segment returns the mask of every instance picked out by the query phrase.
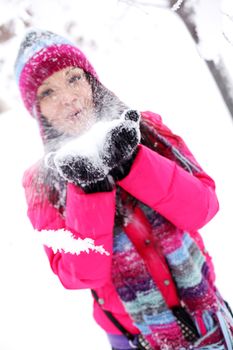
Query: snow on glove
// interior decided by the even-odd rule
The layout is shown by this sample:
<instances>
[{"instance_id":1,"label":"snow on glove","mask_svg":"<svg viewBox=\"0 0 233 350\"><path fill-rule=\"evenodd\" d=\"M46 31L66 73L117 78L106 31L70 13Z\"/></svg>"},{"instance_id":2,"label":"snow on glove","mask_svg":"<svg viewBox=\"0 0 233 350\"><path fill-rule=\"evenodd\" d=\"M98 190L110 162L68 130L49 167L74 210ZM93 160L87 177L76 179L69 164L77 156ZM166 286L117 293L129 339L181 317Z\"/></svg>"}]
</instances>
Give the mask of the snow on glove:
<instances>
[{"instance_id":1,"label":"snow on glove","mask_svg":"<svg viewBox=\"0 0 233 350\"><path fill-rule=\"evenodd\" d=\"M114 183L112 178L115 175L111 172L115 170L118 176L122 177L122 170L128 161L133 158L140 138L139 125L140 114L137 111L129 110L122 114L120 118L109 121L102 121L98 122L87 132L77 138L73 139L65 144L57 151L47 155L45 161L46 165L57 169L60 175L66 180L82 187L86 192L109 191L113 188Z\"/></svg>"},{"instance_id":2,"label":"snow on glove","mask_svg":"<svg viewBox=\"0 0 233 350\"><path fill-rule=\"evenodd\" d=\"M109 172L113 177L117 181L121 179L126 176L129 172L137 153L137 147L140 141L140 131L139 127L140 117L140 113L135 110L126 110L121 117L121 122L108 132L106 136L106 140L103 148L103 152L101 156L104 162L110 170Z\"/></svg>"},{"instance_id":3,"label":"snow on glove","mask_svg":"<svg viewBox=\"0 0 233 350\"><path fill-rule=\"evenodd\" d=\"M86 193L90 193L108 191L112 191L114 184L112 180L112 177L106 176L104 169L98 163L98 158L96 159L82 155L77 154L74 149L72 151L72 144L69 144L61 150L57 152L48 155L45 161L46 165L51 167L57 170L60 175L67 181L75 184L80 186Z\"/></svg>"}]
</instances>

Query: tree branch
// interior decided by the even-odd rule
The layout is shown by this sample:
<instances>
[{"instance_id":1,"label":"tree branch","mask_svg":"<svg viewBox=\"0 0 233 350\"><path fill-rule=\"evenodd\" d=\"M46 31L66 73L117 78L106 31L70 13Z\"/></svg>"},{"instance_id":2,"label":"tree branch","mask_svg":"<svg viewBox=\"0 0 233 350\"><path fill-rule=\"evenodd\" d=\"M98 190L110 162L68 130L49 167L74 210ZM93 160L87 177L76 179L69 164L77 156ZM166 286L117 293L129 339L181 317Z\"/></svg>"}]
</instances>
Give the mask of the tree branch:
<instances>
[{"instance_id":1,"label":"tree branch","mask_svg":"<svg viewBox=\"0 0 233 350\"><path fill-rule=\"evenodd\" d=\"M143 0L142 1L138 0L118 0L118 2L120 2L128 4L130 6L135 5L133 6L137 5L150 7L165 8L169 8L168 0L148 2L144 2Z\"/></svg>"},{"instance_id":2,"label":"tree branch","mask_svg":"<svg viewBox=\"0 0 233 350\"><path fill-rule=\"evenodd\" d=\"M185 1L183 0L177 0L176 3L173 4L171 8L172 11L176 11L179 10L179 9L183 3Z\"/></svg>"},{"instance_id":3,"label":"tree branch","mask_svg":"<svg viewBox=\"0 0 233 350\"><path fill-rule=\"evenodd\" d=\"M213 60L205 60L206 63L212 75L226 105L233 119L233 84L229 74L225 65L221 57L220 56L218 64ZM184 6L180 7L177 13L181 18L186 26L186 27L197 45L199 44L199 38L197 34L195 19L194 14L194 7L190 6Z\"/></svg>"}]
</instances>

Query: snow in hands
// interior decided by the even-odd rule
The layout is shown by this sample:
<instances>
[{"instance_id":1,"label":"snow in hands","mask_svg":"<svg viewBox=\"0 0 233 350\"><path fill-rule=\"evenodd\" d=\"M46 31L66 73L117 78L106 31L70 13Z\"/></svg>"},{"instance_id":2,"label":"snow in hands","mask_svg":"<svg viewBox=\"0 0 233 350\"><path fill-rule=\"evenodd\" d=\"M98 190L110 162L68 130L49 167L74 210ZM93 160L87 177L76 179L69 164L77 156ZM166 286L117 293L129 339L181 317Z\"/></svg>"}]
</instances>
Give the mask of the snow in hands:
<instances>
[{"instance_id":1,"label":"snow in hands","mask_svg":"<svg viewBox=\"0 0 233 350\"><path fill-rule=\"evenodd\" d=\"M140 113L135 110L125 110L118 119L108 120L102 120L97 122L85 133L64 143L56 152L50 152L45 158L45 164L56 168L60 175L68 181L85 185L104 179L112 168L121 165L121 162L131 157L140 140L140 131L139 127Z\"/></svg>"}]
</instances>

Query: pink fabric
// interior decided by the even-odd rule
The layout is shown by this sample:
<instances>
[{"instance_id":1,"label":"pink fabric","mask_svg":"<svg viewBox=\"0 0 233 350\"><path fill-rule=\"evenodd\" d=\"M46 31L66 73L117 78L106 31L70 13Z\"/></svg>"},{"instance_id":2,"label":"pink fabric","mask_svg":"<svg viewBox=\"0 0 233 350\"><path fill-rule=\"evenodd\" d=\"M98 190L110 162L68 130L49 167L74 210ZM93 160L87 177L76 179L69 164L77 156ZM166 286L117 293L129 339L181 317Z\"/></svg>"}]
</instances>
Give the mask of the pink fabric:
<instances>
[{"instance_id":1,"label":"pink fabric","mask_svg":"<svg viewBox=\"0 0 233 350\"><path fill-rule=\"evenodd\" d=\"M38 168L37 163L34 165L24 173L22 184L25 190L26 199L28 207L27 214L33 226L36 230L40 231L44 229L50 230L51 229L55 230L66 227L65 221L56 208L51 205L47 199L44 199L42 203L40 195L36 195L34 189L32 185L33 181L33 175L37 172Z\"/></svg>"},{"instance_id":2,"label":"pink fabric","mask_svg":"<svg viewBox=\"0 0 233 350\"><path fill-rule=\"evenodd\" d=\"M83 239L87 237L93 239L98 247L100 244L111 255L102 254L91 251L90 253L82 252L80 255L60 254L60 259L56 261L55 273L58 275L64 287L71 289L86 288L96 288L100 287L106 283L111 279L111 265L112 243L112 234L114 222L115 210L115 191L104 193L96 193L87 195L75 186L69 183L67 190L66 219L66 228L72 232L75 236Z\"/></svg>"},{"instance_id":3,"label":"pink fabric","mask_svg":"<svg viewBox=\"0 0 233 350\"><path fill-rule=\"evenodd\" d=\"M205 251L202 239L196 230L204 225L214 216L218 209L218 202L214 191L215 185L212 179L204 173L195 177L184 170L171 161L163 157L144 146L140 145L139 150L131 170L127 177L119 182L120 186L137 198L156 210L181 229L188 230L209 260L210 258ZM30 190L30 175L35 169L25 173L24 182L28 204L28 215L33 225L37 230L67 228L77 236L82 238L89 237L95 239L95 244L101 245L111 253L112 249L112 237L115 209L115 191L103 193L86 194L74 185L68 185L66 213L66 221L63 220L58 211L47 202L41 203L33 199ZM103 308L111 311L122 324L131 332L138 333L124 309L111 281L111 256L102 255L92 252L88 254L84 252L77 256L63 253L53 253L49 248L45 247L52 269L58 276L64 287L70 289L95 288L100 298L104 300ZM97 323L109 333L120 334L118 330L107 318L98 305L94 301L94 316ZM151 268L151 272L155 279L159 279L160 270L156 264L151 265L150 254L142 255ZM162 123L161 118L157 115L146 112L148 116L163 128L167 129ZM164 287L163 294L167 294L169 290L175 295L173 290ZM190 156L190 152L183 142L183 150ZM145 237L148 233L149 227L145 232ZM132 238L134 233L128 232ZM138 236L139 242L143 238Z\"/></svg>"},{"instance_id":4,"label":"pink fabric","mask_svg":"<svg viewBox=\"0 0 233 350\"><path fill-rule=\"evenodd\" d=\"M136 198L143 202L158 212L180 229L190 231L195 231L203 226L215 215L218 210L218 202L214 190L210 185L210 178L205 175L200 177L196 177L187 172L173 162L144 146L139 145L139 151L136 158L129 175L119 182L120 186ZM208 184L205 183L207 178Z\"/></svg>"}]
</instances>

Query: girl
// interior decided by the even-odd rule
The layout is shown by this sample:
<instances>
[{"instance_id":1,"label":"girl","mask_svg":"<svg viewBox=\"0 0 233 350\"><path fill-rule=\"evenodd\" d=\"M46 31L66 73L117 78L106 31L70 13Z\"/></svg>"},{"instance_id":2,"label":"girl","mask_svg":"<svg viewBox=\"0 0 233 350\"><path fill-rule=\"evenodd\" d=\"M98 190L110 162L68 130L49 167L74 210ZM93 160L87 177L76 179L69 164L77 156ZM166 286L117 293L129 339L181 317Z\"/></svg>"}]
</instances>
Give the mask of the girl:
<instances>
[{"instance_id":1,"label":"girl","mask_svg":"<svg viewBox=\"0 0 233 350\"><path fill-rule=\"evenodd\" d=\"M52 243L44 246L52 269L66 289L88 288L92 290L95 320L107 333L112 348L117 350L142 349L169 349L173 350L188 349L233 349L233 323L229 308L216 288L214 270L211 259L197 230L210 221L219 209L214 182L201 168L181 138L175 135L164 125L160 116L151 112L140 112L130 109L100 82L95 70L82 52L66 39L47 31L32 30L26 36L21 45L16 63L16 76L23 101L28 111L37 120L44 145L44 157L25 172L23 181L28 205L28 215L34 228L46 235L53 234L57 243L63 234L73 243L68 248L64 239L62 249L55 249ZM81 240L89 242L91 249L78 251L73 248Z\"/></svg>"}]
</instances>

